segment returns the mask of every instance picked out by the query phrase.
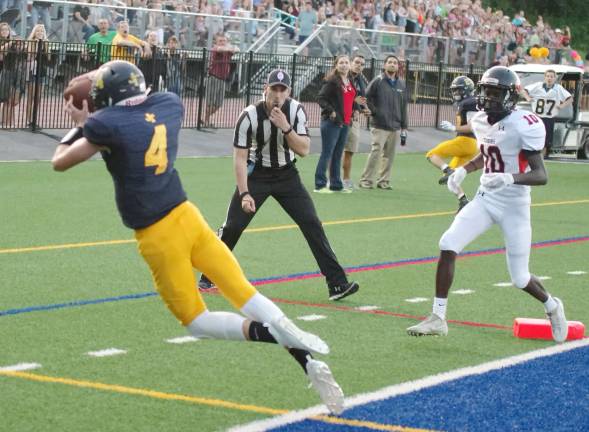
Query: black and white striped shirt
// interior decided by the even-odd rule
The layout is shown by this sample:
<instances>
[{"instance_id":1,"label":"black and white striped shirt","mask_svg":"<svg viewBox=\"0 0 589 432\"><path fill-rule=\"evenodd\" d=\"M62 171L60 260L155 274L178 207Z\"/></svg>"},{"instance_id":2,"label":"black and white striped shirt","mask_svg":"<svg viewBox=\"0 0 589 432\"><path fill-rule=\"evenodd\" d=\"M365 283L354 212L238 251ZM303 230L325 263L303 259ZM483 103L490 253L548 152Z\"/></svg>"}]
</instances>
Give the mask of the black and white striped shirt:
<instances>
[{"instance_id":1,"label":"black and white striped shirt","mask_svg":"<svg viewBox=\"0 0 589 432\"><path fill-rule=\"evenodd\" d=\"M295 154L289 147L286 139L281 130L271 123L266 112L264 100L246 107L239 117L234 134L234 147L245 149L249 149L249 161L260 167L273 168L277 169L292 164L295 160ZM294 132L302 136L308 136L307 121L306 113L302 105L294 99L287 99L281 108Z\"/></svg>"}]
</instances>

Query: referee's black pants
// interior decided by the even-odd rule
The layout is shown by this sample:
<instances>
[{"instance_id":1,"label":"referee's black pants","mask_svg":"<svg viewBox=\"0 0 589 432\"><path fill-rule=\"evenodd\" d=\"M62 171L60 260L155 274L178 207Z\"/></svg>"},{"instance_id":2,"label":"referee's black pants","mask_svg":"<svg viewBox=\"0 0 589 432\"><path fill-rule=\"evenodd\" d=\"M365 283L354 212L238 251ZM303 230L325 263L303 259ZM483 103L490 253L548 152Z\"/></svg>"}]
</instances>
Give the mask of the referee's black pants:
<instances>
[{"instance_id":1,"label":"referee's black pants","mask_svg":"<svg viewBox=\"0 0 589 432\"><path fill-rule=\"evenodd\" d=\"M315 209L312 199L301 181L298 170L292 165L282 169L256 168L248 178L248 189L255 202L257 212L268 197L272 196L300 228L329 287L342 285L348 282L345 272L339 263L330 245ZM230 203L226 220L219 231L220 239L232 250L256 213L245 213L242 208L238 190L236 189Z\"/></svg>"}]
</instances>

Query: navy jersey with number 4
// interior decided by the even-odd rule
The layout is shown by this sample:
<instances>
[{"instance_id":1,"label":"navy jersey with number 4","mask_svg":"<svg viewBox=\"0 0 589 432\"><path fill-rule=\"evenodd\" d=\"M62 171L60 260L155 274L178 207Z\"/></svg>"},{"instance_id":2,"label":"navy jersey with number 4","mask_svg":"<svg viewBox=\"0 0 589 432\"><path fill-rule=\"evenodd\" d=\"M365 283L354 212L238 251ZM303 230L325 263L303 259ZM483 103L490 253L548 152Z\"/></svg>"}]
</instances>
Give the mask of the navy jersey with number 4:
<instances>
[{"instance_id":1,"label":"navy jersey with number 4","mask_svg":"<svg viewBox=\"0 0 589 432\"><path fill-rule=\"evenodd\" d=\"M113 106L102 109L89 117L84 125L84 135L91 143L108 148L101 153L114 182L117 207L125 225L133 229L144 228L160 220L187 198L174 165L178 148L178 136L183 118L183 105L178 96L172 93L155 93L139 104L131 106Z\"/></svg>"},{"instance_id":2,"label":"navy jersey with number 4","mask_svg":"<svg viewBox=\"0 0 589 432\"><path fill-rule=\"evenodd\" d=\"M457 110L457 114L460 118L460 125L464 125L468 123L473 116L478 112L476 98L473 96L469 96L464 99L458 103ZM463 136L475 138L474 133L457 132L457 136Z\"/></svg>"}]
</instances>

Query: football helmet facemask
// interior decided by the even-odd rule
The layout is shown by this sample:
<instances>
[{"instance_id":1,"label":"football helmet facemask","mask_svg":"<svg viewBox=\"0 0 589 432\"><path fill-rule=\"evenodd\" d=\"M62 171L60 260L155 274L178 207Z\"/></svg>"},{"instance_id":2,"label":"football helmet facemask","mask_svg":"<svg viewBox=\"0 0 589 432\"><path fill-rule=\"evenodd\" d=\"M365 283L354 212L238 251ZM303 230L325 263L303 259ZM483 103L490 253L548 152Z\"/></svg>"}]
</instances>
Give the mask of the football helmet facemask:
<instances>
[{"instance_id":1,"label":"football helmet facemask","mask_svg":"<svg viewBox=\"0 0 589 432\"><path fill-rule=\"evenodd\" d=\"M512 111L515 107L519 98L520 80L516 73L505 67L501 66L496 66L487 70L483 75L477 86L477 107L489 114L498 115L506 114Z\"/></svg>"},{"instance_id":2,"label":"football helmet facemask","mask_svg":"<svg viewBox=\"0 0 589 432\"><path fill-rule=\"evenodd\" d=\"M453 80L450 87L450 91L454 102L459 102L466 98L473 95L475 89L475 85L473 81L469 77L465 76L459 76Z\"/></svg>"},{"instance_id":3,"label":"football helmet facemask","mask_svg":"<svg viewBox=\"0 0 589 432\"><path fill-rule=\"evenodd\" d=\"M137 96L146 94L146 86L143 74L135 65L126 61L116 60L105 63L99 68L94 78L91 91L91 96L97 110L110 106L115 105L124 100Z\"/></svg>"}]
</instances>

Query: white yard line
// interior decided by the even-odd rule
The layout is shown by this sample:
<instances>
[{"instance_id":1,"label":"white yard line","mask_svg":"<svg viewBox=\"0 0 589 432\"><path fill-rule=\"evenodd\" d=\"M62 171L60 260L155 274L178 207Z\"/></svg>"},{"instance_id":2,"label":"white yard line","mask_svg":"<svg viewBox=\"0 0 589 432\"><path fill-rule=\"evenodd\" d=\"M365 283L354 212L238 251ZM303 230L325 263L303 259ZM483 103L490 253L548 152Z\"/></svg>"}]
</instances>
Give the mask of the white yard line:
<instances>
[{"instance_id":1,"label":"white yard line","mask_svg":"<svg viewBox=\"0 0 589 432\"><path fill-rule=\"evenodd\" d=\"M474 290L466 289L457 289L459 290L454 290L450 292L453 294L462 295L466 295L471 294L475 292Z\"/></svg>"},{"instance_id":2,"label":"white yard line","mask_svg":"<svg viewBox=\"0 0 589 432\"><path fill-rule=\"evenodd\" d=\"M352 396L345 399L345 405L346 409L397 396L410 393L469 376L477 375L527 362L528 361L569 351L582 347L589 346L589 339L581 339L581 340L560 344L518 355L481 364L476 366L466 367L408 382L394 385L372 392ZM327 414L327 408L321 404L300 411L296 411L264 420L256 421L228 429L228 432L258 432L305 420L310 417Z\"/></svg>"},{"instance_id":3,"label":"white yard line","mask_svg":"<svg viewBox=\"0 0 589 432\"><path fill-rule=\"evenodd\" d=\"M88 352L87 355L94 357L105 357L119 355L128 353L126 352L128 351L115 348L109 348L104 350L92 351Z\"/></svg>"},{"instance_id":4,"label":"white yard line","mask_svg":"<svg viewBox=\"0 0 589 432\"><path fill-rule=\"evenodd\" d=\"M182 337L178 337L167 339L166 342L173 344L182 344L194 342L198 341L199 339L195 337L191 336L180 336Z\"/></svg>"},{"instance_id":5,"label":"white yard line","mask_svg":"<svg viewBox=\"0 0 589 432\"><path fill-rule=\"evenodd\" d=\"M585 271L577 270L579 271L571 271L567 272L567 274L572 275L582 275L588 273Z\"/></svg>"},{"instance_id":6,"label":"white yard line","mask_svg":"<svg viewBox=\"0 0 589 432\"><path fill-rule=\"evenodd\" d=\"M429 298L419 297L414 297L416 298L411 298L405 299L405 302L414 303L426 302L430 300Z\"/></svg>"},{"instance_id":7,"label":"white yard line","mask_svg":"<svg viewBox=\"0 0 589 432\"><path fill-rule=\"evenodd\" d=\"M297 317L298 320L307 321L316 321L328 318L324 315L318 315L312 314L310 315L306 315Z\"/></svg>"},{"instance_id":8,"label":"white yard line","mask_svg":"<svg viewBox=\"0 0 589 432\"><path fill-rule=\"evenodd\" d=\"M0 367L0 371L23 371L36 369L41 368L41 364L35 363L19 363L17 364L8 366Z\"/></svg>"},{"instance_id":9,"label":"white yard line","mask_svg":"<svg viewBox=\"0 0 589 432\"><path fill-rule=\"evenodd\" d=\"M379 306L373 305L367 305L363 306L358 306L354 308L354 309L362 311L366 311L379 310L380 308Z\"/></svg>"}]
</instances>

